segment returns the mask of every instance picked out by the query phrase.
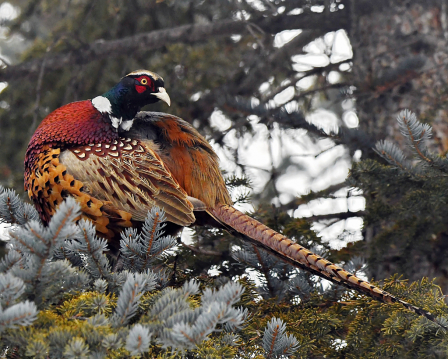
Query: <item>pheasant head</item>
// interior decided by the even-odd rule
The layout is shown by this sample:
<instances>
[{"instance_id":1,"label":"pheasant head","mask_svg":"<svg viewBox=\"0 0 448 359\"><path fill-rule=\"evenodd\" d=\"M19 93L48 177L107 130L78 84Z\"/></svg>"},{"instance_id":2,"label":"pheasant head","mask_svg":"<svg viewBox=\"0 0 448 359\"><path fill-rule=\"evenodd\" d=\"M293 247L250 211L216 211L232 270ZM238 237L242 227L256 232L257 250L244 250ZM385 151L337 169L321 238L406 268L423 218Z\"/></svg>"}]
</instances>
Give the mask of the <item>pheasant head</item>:
<instances>
[{"instance_id":1,"label":"pheasant head","mask_svg":"<svg viewBox=\"0 0 448 359\"><path fill-rule=\"evenodd\" d=\"M145 105L157 102L161 100L170 105L170 99L164 87L164 82L162 78L155 73L145 70L136 70L122 78L120 82L111 89L100 96L95 97L92 101L93 106L101 113L108 115L112 125L117 131L120 128L126 131L132 126L133 119L139 110Z\"/></svg>"}]
</instances>

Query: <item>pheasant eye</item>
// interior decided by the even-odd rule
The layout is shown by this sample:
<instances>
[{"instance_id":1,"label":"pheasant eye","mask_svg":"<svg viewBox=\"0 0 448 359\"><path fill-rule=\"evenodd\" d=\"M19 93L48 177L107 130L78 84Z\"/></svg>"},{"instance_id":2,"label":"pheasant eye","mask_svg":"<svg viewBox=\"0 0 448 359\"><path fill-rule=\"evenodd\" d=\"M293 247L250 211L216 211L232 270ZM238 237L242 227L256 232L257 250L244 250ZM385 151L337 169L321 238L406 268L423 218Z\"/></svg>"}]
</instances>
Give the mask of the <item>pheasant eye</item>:
<instances>
[{"instance_id":1,"label":"pheasant eye","mask_svg":"<svg viewBox=\"0 0 448 359\"><path fill-rule=\"evenodd\" d=\"M141 79L140 83L143 85L145 85L149 82L148 81L146 78L142 78L144 79Z\"/></svg>"}]
</instances>

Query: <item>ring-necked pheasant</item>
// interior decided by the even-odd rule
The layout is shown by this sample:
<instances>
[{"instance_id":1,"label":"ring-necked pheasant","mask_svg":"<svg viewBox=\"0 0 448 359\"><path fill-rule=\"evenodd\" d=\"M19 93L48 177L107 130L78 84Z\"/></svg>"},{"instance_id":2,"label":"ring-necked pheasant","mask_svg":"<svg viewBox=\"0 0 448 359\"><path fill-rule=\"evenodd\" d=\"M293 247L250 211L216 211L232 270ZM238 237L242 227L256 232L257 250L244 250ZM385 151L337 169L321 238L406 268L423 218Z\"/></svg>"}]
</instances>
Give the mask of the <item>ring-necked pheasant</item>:
<instances>
[{"instance_id":1,"label":"ring-necked pheasant","mask_svg":"<svg viewBox=\"0 0 448 359\"><path fill-rule=\"evenodd\" d=\"M37 209L43 222L47 223L65 197L72 196L81 204L82 217L90 219L95 225L98 234L109 239L111 245L117 245L119 236L124 227L137 226L144 220L149 209L156 205L165 210L169 226L167 230L174 232L184 226L210 224L216 227L225 229L270 251L293 265L387 303L399 302L408 309L436 322L430 313L399 299L322 258L232 207L232 202L219 169L218 158L210 145L191 125L177 117L163 113L145 112L138 113L141 107L161 100L170 105L170 99L164 88L163 79L155 73L139 69L127 75L111 90L91 100L70 103L49 114L36 130L27 149L25 161L25 188Z\"/></svg>"}]
</instances>

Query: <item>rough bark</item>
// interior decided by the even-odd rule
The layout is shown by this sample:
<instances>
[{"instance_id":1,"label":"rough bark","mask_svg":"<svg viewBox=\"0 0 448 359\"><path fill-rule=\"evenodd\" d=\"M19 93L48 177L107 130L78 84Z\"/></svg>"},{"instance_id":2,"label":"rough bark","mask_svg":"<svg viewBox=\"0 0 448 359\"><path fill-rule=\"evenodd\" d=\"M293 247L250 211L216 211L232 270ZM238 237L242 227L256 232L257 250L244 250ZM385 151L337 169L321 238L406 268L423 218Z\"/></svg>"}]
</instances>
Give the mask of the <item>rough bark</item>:
<instances>
[{"instance_id":1,"label":"rough bark","mask_svg":"<svg viewBox=\"0 0 448 359\"><path fill-rule=\"evenodd\" d=\"M414 2L410 1L383 1L381 6L371 7L370 1L357 1L352 2L350 35L354 53L353 70L355 86L357 86L357 109L361 129L370 134L377 140L388 138L396 142L403 142L395 117L401 110L407 108L415 112L422 121L432 121L434 136L431 148L442 153L448 151L448 126L447 121L448 101L447 90L448 66L448 55L446 51L448 44L447 1ZM387 248L377 249L372 241L381 228L375 224L366 227L364 232L367 250L370 257L370 274L379 280L397 272L401 272L403 263L407 260L411 270L405 274L410 280L416 280L424 276L439 277L439 283L445 291L448 287L448 274L445 256L446 252L441 240L435 241L430 258L419 251L411 251L408 258L403 258L404 254L392 246ZM364 153L364 156L374 156L374 153ZM378 260L378 252L382 252L382 258ZM380 17L376 11L381 11ZM370 11L365 11L370 6Z\"/></svg>"}]
</instances>

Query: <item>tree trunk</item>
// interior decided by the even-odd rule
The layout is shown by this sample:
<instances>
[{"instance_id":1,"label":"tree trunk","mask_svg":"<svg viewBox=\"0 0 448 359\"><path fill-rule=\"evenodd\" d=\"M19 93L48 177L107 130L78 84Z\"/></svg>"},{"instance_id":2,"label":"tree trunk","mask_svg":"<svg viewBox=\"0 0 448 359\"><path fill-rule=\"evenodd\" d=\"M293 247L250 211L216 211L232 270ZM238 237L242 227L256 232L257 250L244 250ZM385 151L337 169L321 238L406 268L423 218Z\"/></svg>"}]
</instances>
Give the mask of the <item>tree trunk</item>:
<instances>
[{"instance_id":1,"label":"tree trunk","mask_svg":"<svg viewBox=\"0 0 448 359\"><path fill-rule=\"evenodd\" d=\"M350 36L354 53L353 66L354 83L357 89L357 109L361 129L370 134L375 140L388 139L398 143L403 150L403 137L399 132L396 116L401 110L407 108L416 113L421 122L428 122L434 127L434 134L430 146L432 150L444 153L448 150L448 125L446 120L448 108L448 87L446 83L448 76L448 55L446 51L448 47L447 1L386 1L352 0L350 12L351 20ZM411 280L417 280L424 276L437 277L442 289L448 289L448 274L446 262L446 234L436 234L431 250L422 251L412 238L404 238L402 245L394 243L379 248L374 236L391 223L373 224L367 223L364 232L366 255L369 259L370 275L379 280L397 272L402 273ZM378 158L373 152L363 153L363 158L370 157Z\"/></svg>"}]
</instances>

